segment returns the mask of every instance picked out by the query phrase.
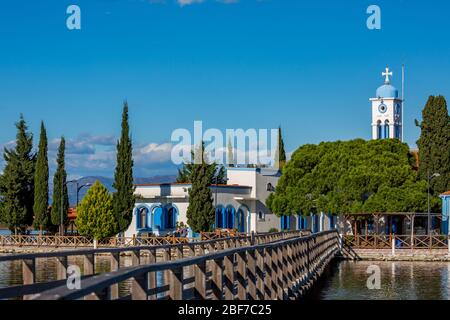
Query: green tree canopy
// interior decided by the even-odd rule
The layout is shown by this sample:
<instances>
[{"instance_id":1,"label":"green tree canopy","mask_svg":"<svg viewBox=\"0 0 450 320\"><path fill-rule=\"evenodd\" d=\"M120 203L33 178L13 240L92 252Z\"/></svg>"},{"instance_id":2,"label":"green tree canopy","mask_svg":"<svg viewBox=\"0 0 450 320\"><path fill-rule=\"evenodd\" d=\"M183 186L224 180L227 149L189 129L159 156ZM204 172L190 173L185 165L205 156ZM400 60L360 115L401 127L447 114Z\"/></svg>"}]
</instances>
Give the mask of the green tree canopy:
<instances>
[{"instance_id":1,"label":"green tree canopy","mask_svg":"<svg viewBox=\"0 0 450 320\"><path fill-rule=\"evenodd\" d=\"M49 176L48 153L48 143L46 130L43 121L41 124L40 138L38 150L34 180L35 187L34 194L34 227L40 230L42 230L48 226L49 221L48 210L49 198L48 194L49 188Z\"/></svg>"},{"instance_id":2,"label":"green tree canopy","mask_svg":"<svg viewBox=\"0 0 450 320\"><path fill-rule=\"evenodd\" d=\"M34 182L35 159L35 155L32 151L33 146L32 142L33 138L32 134L28 132L28 128L22 115L16 124L17 132L16 141L16 145L14 149L4 149L4 158L6 163L3 174L0 178L0 196L2 199L2 203L0 215L0 220L9 227L10 230L15 233L24 231L33 221Z\"/></svg>"},{"instance_id":3,"label":"green tree canopy","mask_svg":"<svg viewBox=\"0 0 450 320\"><path fill-rule=\"evenodd\" d=\"M116 235L118 227L115 215L113 209L113 200L106 187L102 185L99 181L96 181L77 208L77 214L76 225L78 232L82 235L92 237L99 240Z\"/></svg>"},{"instance_id":4,"label":"green tree canopy","mask_svg":"<svg viewBox=\"0 0 450 320\"><path fill-rule=\"evenodd\" d=\"M118 225L117 233L127 230L132 220L132 215L135 202L135 198L134 194L135 188L133 182L133 175L132 142L130 135L128 109L128 105L125 101L123 109L121 137L117 145L117 163L115 171L115 178L113 186L116 190L113 196L113 205L114 211Z\"/></svg>"},{"instance_id":5,"label":"green tree canopy","mask_svg":"<svg viewBox=\"0 0 450 320\"><path fill-rule=\"evenodd\" d=\"M439 172L440 176L432 179L430 183L432 193L437 195L450 190L450 117L448 113L446 99L442 96L430 96L422 113L422 123L417 123L421 130L421 135L417 143L419 150L419 174L422 179L427 180L429 176Z\"/></svg>"},{"instance_id":6,"label":"green tree canopy","mask_svg":"<svg viewBox=\"0 0 450 320\"><path fill-rule=\"evenodd\" d=\"M313 210L339 214L366 212L427 212L427 203L426 182L418 180L417 175L412 166L414 160L407 145L393 139L366 141L360 139L346 142L325 142L318 145L306 145L301 147L296 151L284 169L275 193L269 196L267 204L271 210L279 215L307 214ZM433 210L438 207L439 199L433 198Z\"/></svg>"}]
</instances>

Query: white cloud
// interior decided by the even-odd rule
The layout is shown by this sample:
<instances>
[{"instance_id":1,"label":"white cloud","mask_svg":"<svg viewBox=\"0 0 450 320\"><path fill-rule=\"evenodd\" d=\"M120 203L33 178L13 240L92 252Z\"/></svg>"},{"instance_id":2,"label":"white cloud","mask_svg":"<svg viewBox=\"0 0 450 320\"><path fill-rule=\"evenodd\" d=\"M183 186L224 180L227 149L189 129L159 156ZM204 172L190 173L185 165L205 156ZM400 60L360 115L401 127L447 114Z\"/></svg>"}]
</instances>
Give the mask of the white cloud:
<instances>
[{"instance_id":1,"label":"white cloud","mask_svg":"<svg viewBox=\"0 0 450 320\"><path fill-rule=\"evenodd\" d=\"M202 3L205 1L203 0L177 0L177 2L180 6L184 7L183 6Z\"/></svg>"}]
</instances>

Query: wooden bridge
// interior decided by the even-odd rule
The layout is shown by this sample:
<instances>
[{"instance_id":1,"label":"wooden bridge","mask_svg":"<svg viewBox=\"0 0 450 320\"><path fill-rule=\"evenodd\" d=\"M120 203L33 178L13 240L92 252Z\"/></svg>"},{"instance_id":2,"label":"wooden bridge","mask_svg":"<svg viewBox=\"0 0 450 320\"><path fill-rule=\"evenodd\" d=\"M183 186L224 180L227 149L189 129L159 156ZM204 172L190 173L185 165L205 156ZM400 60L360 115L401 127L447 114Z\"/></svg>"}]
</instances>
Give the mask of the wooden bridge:
<instances>
[{"instance_id":1,"label":"wooden bridge","mask_svg":"<svg viewBox=\"0 0 450 320\"><path fill-rule=\"evenodd\" d=\"M46 253L0 256L0 262L21 260L23 276L23 285L0 289L0 299L16 298L47 300L79 299L144 300L169 299L174 300L204 299L249 300L294 299L301 297L315 282L329 262L339 251L339 236L336 230L312 235L299 231L292 232L231 237L227 238L187 243L119 248L88 249ZM36 283L36 261L42 258L54 258L57 262L57 280L44 283ZM68 257L82 256L84 263L80 289L70 290L67 285ZM104 254L110 257L110 272L95 274L95 255ZM120 268L120 260L123 253L131 253L131 266ZM129 294L121 295L119 291L119 284L127 281L132 283ZM147 254L149 262L143 264L142 253Z\"/></svg>"}]
</instances>

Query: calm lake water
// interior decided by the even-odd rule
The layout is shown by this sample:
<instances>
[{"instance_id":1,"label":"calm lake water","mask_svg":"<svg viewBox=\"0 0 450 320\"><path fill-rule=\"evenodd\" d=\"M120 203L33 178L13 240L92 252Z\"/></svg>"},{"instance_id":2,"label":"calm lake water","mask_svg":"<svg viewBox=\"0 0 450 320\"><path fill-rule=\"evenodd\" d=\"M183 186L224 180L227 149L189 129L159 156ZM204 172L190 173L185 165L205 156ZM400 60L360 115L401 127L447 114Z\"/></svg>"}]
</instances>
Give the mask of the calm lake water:
<instances>
[{"instance_id":1,"label":"calm lake water","mask_svg":"<svg viewBox=\"0 0 450 320\"><path fill-rule=\"evenodd\" d=\"M22 275L22 266L21 261L14 261L12 262L0 262L0 288L3 288L23 284ZM36 259L36 282L44 282L56 280L56 271L57 269L55 259ZM97 256L95 261L97 273L106 272L110 272L110 259L106 256ZM130 295L131 281L125 281L119 284L119 292L121 297ZM83 257L69 257L68 264L71 265L76 265L80 267L82 274L83 272ZM121 257L121 267L131 266L131 257ZM158 284L163 284L165 280L164 273L157 273L157 280ZM141 257L141 264L149 263L148 257Z\"/></svg>"},{"instance_id":2,"label":"calm lake water","mask_svg":"<svg viewBox=\"0 0 450 320\"><path fill-rule=\"evenodd\" d=\"M450 300L450 263L444 262L386 262L364 261L355 262L349 261L336 261L329 269L323 280L310 296L311 299L330 300ZM376 265L380 267L381 273L381 290L369 290L366 284L370 274L366 273L370 265Z\"/></svg>"}]
</instances>

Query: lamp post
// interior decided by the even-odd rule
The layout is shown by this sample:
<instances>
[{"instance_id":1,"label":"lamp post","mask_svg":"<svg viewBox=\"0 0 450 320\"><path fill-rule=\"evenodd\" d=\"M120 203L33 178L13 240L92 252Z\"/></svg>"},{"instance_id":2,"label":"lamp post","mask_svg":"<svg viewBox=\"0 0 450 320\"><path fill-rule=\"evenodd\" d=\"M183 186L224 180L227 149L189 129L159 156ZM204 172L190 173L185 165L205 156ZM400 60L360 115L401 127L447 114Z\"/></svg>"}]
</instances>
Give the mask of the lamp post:
<instances>
[{"instance_id":1,"label":"lamp post","mask_svg":"<svg viewBox=\"0 0 450 320\"><path fill-rule=\"evenodd\" d=\"M218 223L217 218L217 209L218 199L217 201L218 193L218 176L216 173L215 178L215 208L216 220ZM226 178L225 181L227 181L230 179ZM217 228L219 226L216 226L216 230Z\"/></svg>"},{"instance_id":2,"label":"lamp post","mask_svg":"<svg viewBox=\"0 0 450 320\"><path fill-rule=\"evenodd\" d=\"M75 183L76 185L77 190L76 197L76 204L78 207L79 199L79 193L82 188L92 186L92 184L91 183L87 183L80 186L78 180L74 180L68 181L65 183L64 184L62 179L61 184L62 185L61 192L61 210L60 231L60 235L64 235L64 228L63 217L64 209L63 211L64 201L64 196L63 198L64 191L63 193L64 186L66 186L71 183Z\"/></svg>"},{"instance_id":3,"label":"lamp post","mask_svg":"<svg viewBox=\"0 0 450 320\"><path fill-rule=\"evenodd\" d=\"M427 183L428 181L427 187L428 205L428 235L431 235L431 220L430 195L430 186L431 180L435 177L439 177L440 175L439 173L435 173L431 175L430 175L428 171Z\"/></svg>"}]
</instances>

